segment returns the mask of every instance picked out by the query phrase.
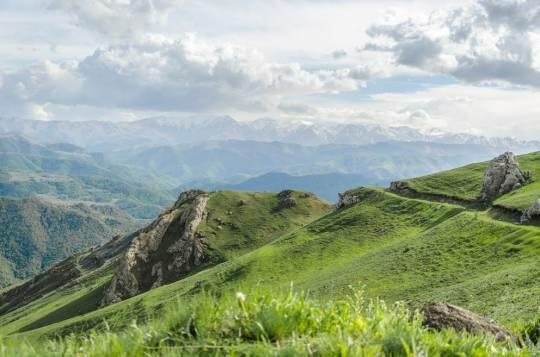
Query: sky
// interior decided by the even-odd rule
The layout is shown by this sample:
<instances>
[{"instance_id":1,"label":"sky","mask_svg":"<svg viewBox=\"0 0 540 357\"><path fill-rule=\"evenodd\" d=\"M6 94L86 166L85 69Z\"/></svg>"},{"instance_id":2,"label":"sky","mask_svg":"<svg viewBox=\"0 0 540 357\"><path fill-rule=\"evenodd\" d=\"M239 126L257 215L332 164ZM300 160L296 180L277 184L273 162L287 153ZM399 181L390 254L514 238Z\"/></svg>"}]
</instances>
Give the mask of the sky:
<instances>
[{"instance_id":1,"label":"sky","mask_svg":"<svg viewBox=\"0 0 540 357\"><path fill-rule=\"evenodd\" d=\"M242 121L268 117L283 120L355 122L393 126L405 125L427 131L436 130L494 136L510 136L523 139L540 139L540 2L536 0L456 0L443 3L436 0L93 0L1 0L0 8L0 116L14 119L63 120L132 120L158 115L173 115L179 119L189 115L229 115Z\"/></svg>"}]
</instances>

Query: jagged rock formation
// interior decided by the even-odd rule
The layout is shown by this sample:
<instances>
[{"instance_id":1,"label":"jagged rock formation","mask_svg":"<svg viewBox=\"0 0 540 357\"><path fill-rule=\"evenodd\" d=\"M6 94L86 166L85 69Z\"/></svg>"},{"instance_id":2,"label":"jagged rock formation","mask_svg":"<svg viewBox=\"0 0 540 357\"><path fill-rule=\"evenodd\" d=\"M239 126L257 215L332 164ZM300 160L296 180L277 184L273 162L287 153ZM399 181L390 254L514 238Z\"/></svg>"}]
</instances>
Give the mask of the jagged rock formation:
<instances>
[{"instance_id":1,"label":"jagged rock formation","mask_svg":"<svg viewBox=\"0 0 540 357\"><path fill-rule=\"evenodd\" d=\"M210 197L204 191L193 190L182 193L174 206L160 215L151 225L137 232L137 237L133 240L122 259L120 266L111 283L102 301L102 305L108 305L136 295L148 290L176 280L197 268L220 258L213 253L206 238L197 231L199 224L207 218L207 203Z\"/></svg>"},{"instance_id":2,"label":"jagged rock formation","mask_svg":"<svg viewBox=\"0 0 540 357\"><path fill-rule=\"evenodd\" d=\"M410 189L406 183L402 181L394 181L393 183L392 181L388 190L391 192L399 194L403 193L405 194L410 192Z\"/></svg>"},{"instance_id":3,"label":"jagged rock formation","mask_svg":"<svg viewBox=\"0 0 540 357\"><path fill-rule=\"evenodd\" d=\"M339 200L336 206L337 209L341 209L344 208L349 207L361 201L361 194L353 191L348 191L343 193L339 193Z\"/></svg>"},{"instance_id":4,"label":"jagged rock formation","mask_svg":"<svg viewBox=\"0 0 540 357\"><path fill-rule=\"evenodd\" d=\"M521 218L521 222L522 224L527 223L536 217L540 217L540 199L537 199L533 205L529 208L524 211L522 216Z\"/></svg>"},{"instance_id":5,"label":"jagged rock formation","mask_svg":"<svg viewBox=\"0 0 540 357\"><path fill-rule=\"evenodd\" d=\"M284 190L280 192L277 194L279 200L278 209L284 209L293 208L297 206L298 204L294 197L293 196L293 192L295 191L289 190Z\"/></svg>"},{"instance_id":6,"label":"jagged rock formation","mask_svg":"<svg viewBox=\"0 0 540 357\"><path fill-rule=\"evenodd\" d=\"M454 329L458 331L466 331L472 333L485 333L493 335L499 341L503 341L508 340L517 342L518 338L505 328L476 314L457 306L444 303L433 303L423 307L422 311L424 319L423 322L424 326L439 331L446 329Z\"/></svg>"},{"instance_id":7,"label":"jagged rock formation","mask_svg":"<svg viewBox=\"0 0 540 357\"><path fill-rule=\"evenodd\" d=\"M524 172L520 169L516 158L514 154L510 152L507 152L492 160L484 175L481 193L481 200L489 201L499 196L510 192L517 189L526 183L530 177L530 173Z\"/></svg>"}]
</instances>

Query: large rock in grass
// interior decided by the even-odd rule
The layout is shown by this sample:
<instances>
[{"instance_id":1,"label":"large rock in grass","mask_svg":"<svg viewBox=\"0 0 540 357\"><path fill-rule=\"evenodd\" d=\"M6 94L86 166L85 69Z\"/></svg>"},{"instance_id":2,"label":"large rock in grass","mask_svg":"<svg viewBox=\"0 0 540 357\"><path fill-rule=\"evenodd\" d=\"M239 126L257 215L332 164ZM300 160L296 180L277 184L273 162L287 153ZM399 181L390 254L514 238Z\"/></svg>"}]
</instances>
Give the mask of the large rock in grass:
<instances>
[{"instance_id":1,"label":"large rock in grass","mask_svg":"<svg viewBox=\"0 0 540 357\"><path fill-rule=\"evenodd\" d=\"M516 158L514 154L510 152L507 152L492 160L484 175L482 188L481 191L481 200L490 201L501 195L508 193L524 185L529 178L530 174L524 172L520 169Z\"/></svg>"},{"instance_id":2,"label":"large rock in grass","mask_svg":"<svg viewBox=\"0 0 540 357\"><path fill-rule=\"evenodd\" d=\"M433 303L423 307L422 312L424 317L423 324L427 327L439 331L446 329L453 329L457 331L466 331L470 333L480 333L493 335L499 341L509 341L518 342L518 338L504 327L497 324L467 310L456 306L444 303Z\"/></svg>"}]
</instances>

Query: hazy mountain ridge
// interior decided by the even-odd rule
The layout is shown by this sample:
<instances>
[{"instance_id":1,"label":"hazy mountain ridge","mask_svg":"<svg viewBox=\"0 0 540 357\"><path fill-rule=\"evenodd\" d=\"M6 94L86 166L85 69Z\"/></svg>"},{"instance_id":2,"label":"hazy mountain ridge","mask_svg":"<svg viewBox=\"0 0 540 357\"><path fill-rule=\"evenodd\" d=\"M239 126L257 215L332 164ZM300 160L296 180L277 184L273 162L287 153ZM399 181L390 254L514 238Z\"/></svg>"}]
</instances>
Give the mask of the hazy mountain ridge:
<instances>
[{"instance_id":1,"label":"hazy mountain ridge","mask_svg":"<svg viewBox=\"0 0 540 357\"><path fill-rule=\"evenodd\" d=\"M233 141L219 141L173 146L165 146L118 151L109 155L114 161L160 175L173 176L185 184L194 181L201 183L212 182L235 184L242 182L249 178L266 174L270 172L281 172L295 176L316 175L332 173L360 175L371 178L369 182L386 182L403 177L413 177L457 167L472 161L480 161L488 159L499 153L503 148L471 144L448 144L417 142L388 142L369 145L331 145L307 146L277 142Z\"/></svg>"},{"instance_id":2,"label":"hazy mountain ridge","mask_svg":"<svg viewBox=\"0 0 540 357\"><path fill-rule=\"evenodd\" d=\"M0 135L0 196L22 198L38 195L64 201L110 204L127 211L135 217L149 219L154 218L164 206L172 201L173 197L167 193L167 189L174 186L167 186L167 180L157 178L139 170L120 165L110 161L101 153L88 153L83 149L70 144L40 144L18 135Z\"/></svg>"},{"instance_id":3,"label":"hazy mountain ridge","mask_svg":"<svg viewBox=\"0 0 540 357\"><path fill-rule=\"evenodd\" d=\"M344 144L355 145L364 145L390 141L401 141L405 142L418 141L451 144L474 144L507 148L519 152L531 151L540 148L540 141L527 142L509 138L491 138L467 134L446 133L439 131L421 131L407 126L387 127L372 124L350 123L337 123L294 121L285 122L272 119L260 119L253 121L238 121L228 116L212 116L174 117L163 116L128 122L116 122L86 121L82 122L62 121L37 121L8 118L0 118L0 133L19 134L46 143L68 142L95 151L107 151L144 146L158 146L183 144L217 140L242 140L271 142L276 141L293 144L310 145Z\"/></svg>"}]
</instances>

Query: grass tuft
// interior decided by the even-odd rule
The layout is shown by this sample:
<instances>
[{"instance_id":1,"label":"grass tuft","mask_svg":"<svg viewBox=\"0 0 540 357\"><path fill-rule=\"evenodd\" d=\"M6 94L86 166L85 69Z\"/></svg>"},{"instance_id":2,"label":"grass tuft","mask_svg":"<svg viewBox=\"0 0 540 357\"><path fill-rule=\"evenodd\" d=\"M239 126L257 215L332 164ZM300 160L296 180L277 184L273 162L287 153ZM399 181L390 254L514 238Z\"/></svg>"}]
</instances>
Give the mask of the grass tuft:
<instances>
[{"instance_id":1,"label":"grass tuft","mask_svg":"<svg viewBox=\"0 0 540 357\"><path fill-rule=\"evenodd\" d=\"M270 294L259 291L247 293L228 294L217 297L207 292L190 301L180 299L166 309L161 317L142 327L133 322L126 330L117 333L108 328L83 335L74 335L59 339L42 340L38 343L31 344L15 338L0 341L0 356L120 356L226 355L327 356L531 356L539 352L532 344L526 347L520 347L505 343L496 342L493 337L451 331L435 332L422 327L420 315L407 309L404 305L399 303L388 305L380 300L366 300L358 290L352 290L344 298L322 302L304 293L297 293L292 289L286 292Z\"/></svg>"}]
</instances>

